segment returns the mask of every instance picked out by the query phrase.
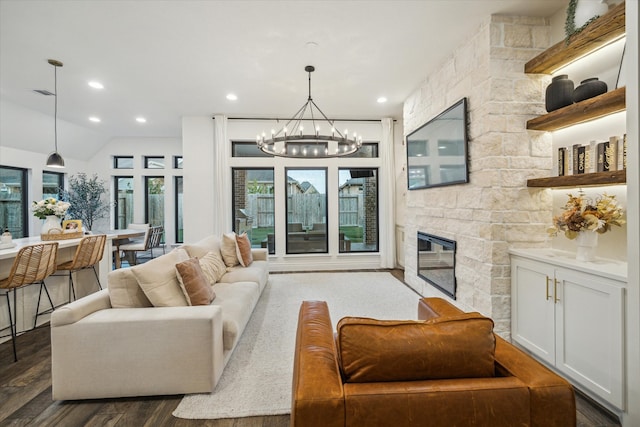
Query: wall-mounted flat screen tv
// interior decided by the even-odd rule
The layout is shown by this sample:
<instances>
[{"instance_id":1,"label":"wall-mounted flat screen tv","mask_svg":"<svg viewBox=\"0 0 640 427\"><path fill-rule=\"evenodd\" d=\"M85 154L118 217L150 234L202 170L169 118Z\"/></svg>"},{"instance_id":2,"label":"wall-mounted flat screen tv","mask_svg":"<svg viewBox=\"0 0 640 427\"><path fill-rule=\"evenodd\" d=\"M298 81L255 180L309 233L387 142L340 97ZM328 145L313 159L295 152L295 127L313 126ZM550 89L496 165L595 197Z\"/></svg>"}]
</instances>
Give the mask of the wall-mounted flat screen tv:
<instances>
[{"instance_id":1,"label":"wall-mounted flat screen tv","mask_svg":"<svg viewBox=\"0 0 640 427\"><path fill-rule=\"evenodd\" d=\"M406 136L408 181L408 189L412 190L465 183L469 182L467 147L467 98L463 98L452 106Z\"/></svg>"}]
</instances>

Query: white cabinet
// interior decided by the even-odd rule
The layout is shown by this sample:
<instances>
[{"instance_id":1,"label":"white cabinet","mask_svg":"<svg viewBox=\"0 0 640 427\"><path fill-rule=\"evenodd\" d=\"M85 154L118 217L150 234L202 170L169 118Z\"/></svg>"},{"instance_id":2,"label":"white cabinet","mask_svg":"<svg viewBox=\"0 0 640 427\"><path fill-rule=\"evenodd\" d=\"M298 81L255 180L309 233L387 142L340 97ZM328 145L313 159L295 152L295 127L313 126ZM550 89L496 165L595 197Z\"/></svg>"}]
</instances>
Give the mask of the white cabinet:
<instances>
[{"instance_id":1,"label":"white cabinet","mask_svg":"<svg viewBox=\"0 0 640 427\"><path fill-rule=\"evenodd\" d=\"M563 375L576 386L598 400L619 409L624 409L625 386L624 381L624 299L626 283L614 275L598 270L599 265L607 262L582 263L560 256L561 251L548 251L532 250L536 255L532 257L523 256L526 251L512 251L511 263L512 285L512 341ZM583 264L593 264L596 268L588 272Z\"/></svg>"}]
</instances>

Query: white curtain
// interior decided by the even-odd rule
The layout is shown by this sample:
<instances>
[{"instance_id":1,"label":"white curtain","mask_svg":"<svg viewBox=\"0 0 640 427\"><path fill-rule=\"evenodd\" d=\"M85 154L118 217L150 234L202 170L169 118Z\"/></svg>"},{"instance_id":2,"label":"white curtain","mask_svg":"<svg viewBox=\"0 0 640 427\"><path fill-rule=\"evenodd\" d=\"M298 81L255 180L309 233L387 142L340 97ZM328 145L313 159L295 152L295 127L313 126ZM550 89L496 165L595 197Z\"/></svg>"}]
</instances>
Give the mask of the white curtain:
<instances>
[{"instance_id":1,"label":"white curtain","mask_svg":"<svg viewBox=\"0 0 640 427\"><path fill-rule=\"evenodd\" d=\"M393 119L389 118L385 118L381 120L382 128L381 138L379 146L380 154L382 165L379 179L380 185L380 201L381 199L379 226L380 234L379 238L380 244L381 268L394 268L396 264L395 225L395 203L394 144L394 126Z\"/></svg>"},{"instance_id":2,"label":"white curtain","mask_svg":"<svg viewBox=\"0 0 640 427\"><path fill-rule=\"evenodd\" d=\"M214 190L214 196L216 200L214 203L214 234L219 236L232 230L232 221L230 209L227 207L232 206L231 181L228 162L231 156L231 150L227 135L227 128L228 118L223 115L216 115L214 118Z\"/></svg>"}]
</instances>

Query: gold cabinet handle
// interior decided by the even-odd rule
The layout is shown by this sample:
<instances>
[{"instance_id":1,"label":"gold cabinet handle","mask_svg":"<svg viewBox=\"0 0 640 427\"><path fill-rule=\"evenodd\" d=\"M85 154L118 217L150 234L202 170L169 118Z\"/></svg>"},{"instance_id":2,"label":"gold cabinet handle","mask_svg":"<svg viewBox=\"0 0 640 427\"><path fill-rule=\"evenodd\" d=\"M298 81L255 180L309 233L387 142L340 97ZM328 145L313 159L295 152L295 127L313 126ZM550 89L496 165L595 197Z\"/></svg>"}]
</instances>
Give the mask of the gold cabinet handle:
<instances>
[{"instance_id":1,"label":"gold cabinet handle","mask_svg":"<svg viewBox=\"0 0 640 427\"><path fill-rule=\"evenodd\" d=\"M554 278L554 303L556 303L560 302L560 300L557 296L557 290L558 280Z\"/></svg>"},{"instance_id":2,"label":"gold cabinet handle","mask_svg":"<svg viewBox=\"0 0 640 427\"><path fill-rule=\"evenodd\" d=\"M549 293L549 285L551 280L547 275L546 278L546 300L548 300L552 298L552 297Z\"/></svg>"}]
</instances>

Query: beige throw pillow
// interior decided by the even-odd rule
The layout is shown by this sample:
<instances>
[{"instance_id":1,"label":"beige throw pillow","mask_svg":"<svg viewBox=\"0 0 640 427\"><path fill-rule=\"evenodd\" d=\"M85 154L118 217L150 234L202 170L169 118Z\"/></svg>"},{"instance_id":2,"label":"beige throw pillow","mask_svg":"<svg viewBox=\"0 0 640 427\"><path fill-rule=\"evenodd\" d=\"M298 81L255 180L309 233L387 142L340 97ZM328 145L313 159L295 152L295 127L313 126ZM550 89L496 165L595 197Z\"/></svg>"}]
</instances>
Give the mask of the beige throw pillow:
<instances>
[{"instance_id":1,"label":"beige throw pillow","mask_svg":"<svg viewBox=\"0 0 640 427\"><path fill-rule=\"evenodd\" d=\"M193 306L198 305L209 305L216 296L207 278L201 269L200 264L197 258L192 258L175 265L176 272L180 287L188 303Z\"/></svg>"},{"instance_id":2,"label":"beige throw pillow","mask_svg":"<svg viewBox=\"0 0 640 427\"><path fill-rule=\"evenodd\" d=\"M252 253L251 243L246 232L236 236L236 242L238 254L238 258L239 262L243 267L247 267L253 262Z\"/></svg>"},{"instance_id":3,"label":"beige throw pillow","mask_svg":"<svg viewBox=\"0 0 640 427\"><path fill-rule=\"evenodd\" d=\"M200 266L204 274L212 285L218 282L222 276L226 273L226 265L222 259L220 254L215 251L211 251L199 259Z\"/></svg>"},{"instance_id":4,"label":"beige throw pillow","mask_svg":"<svg viewBox=\"0 0 640 427\"><path fill-rule=\"evenodd\" d=\"M157 307L178 306L187 306L188 303L181 289L177 278L175 265L190 258L184 249L176 249L158 258L153 259L143 264L131 267L131 270L146 296L153 305Z\"/></svg>"},{"instance_id":5,"label":"beige throw pillow","mask_svg":"<svg viewBox=\"0 0 640 427\"><path fill-rule=\"evenodd\" d=\"M228 267L233 267L239 264L238 253L236 241L236 236L234 232L223 234L222 241L221 250L221 254L225 264Z\"/></svg>"}]
</instances>

